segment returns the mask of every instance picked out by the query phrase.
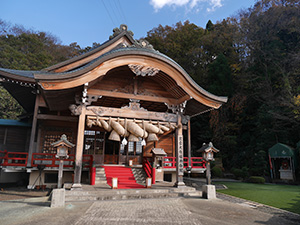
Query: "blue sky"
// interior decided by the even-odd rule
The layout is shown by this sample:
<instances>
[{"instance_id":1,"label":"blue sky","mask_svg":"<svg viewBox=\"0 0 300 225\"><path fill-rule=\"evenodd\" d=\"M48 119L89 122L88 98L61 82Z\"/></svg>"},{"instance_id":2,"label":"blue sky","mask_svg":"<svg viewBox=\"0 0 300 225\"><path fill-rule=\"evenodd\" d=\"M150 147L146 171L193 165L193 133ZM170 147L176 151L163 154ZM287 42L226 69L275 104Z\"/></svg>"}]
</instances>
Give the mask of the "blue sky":
<instances>
[{"instance_id":1,"label":"blue sky","mask_svg":"<svg viewBox=\"0 0 300 225\"><path fill-rule=\"evenodd\" d=\"M112 29L123 23L127 24L129 29L135 33L134 37L138 39L147 35L147 32L159 25L173 25L180 21L189 21L203 28L209 19L214 23L230 16L234 15L241 9L246 9L252 6L256 0L71 0L0 0L0 19L10 23L22 25L26 28L31 28L35 30L48 32L59 38L63 44L68 45L73 42L77 42L82 47L91 46L93 42L102 43L107 40L112 33Z\"/></svg>"}]
</instances>

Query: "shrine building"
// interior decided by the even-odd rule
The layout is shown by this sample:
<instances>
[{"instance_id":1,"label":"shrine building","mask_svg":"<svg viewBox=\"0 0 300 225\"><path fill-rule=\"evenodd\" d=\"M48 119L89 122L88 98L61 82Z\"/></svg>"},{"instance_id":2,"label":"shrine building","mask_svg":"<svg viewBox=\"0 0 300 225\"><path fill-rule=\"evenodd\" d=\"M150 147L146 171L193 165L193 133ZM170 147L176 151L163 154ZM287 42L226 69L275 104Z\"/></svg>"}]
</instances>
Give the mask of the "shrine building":
<instances>
[{"instance_id":1,"label":"shrine building","mask_svg":"<svg viewBox=\"0 0 300 225\"><path fill-rule=\"evenodd\" d=\"M192 172L203 172L205 168L205 163L201 157L191 157L191 147L190 118L212 110L220 108L222 104L227 102L227 97L221 97L213 95L202 88L193 80L181 66L167 56L157 51L145 40L134 40L132 32L128 30L126 25L122 25L114 30L108 41L86 53L49 67L39 71L25 71L0 68L0 79L4 88L18 101L30 117L31 125L21 126L24 131L22 146L17 148L13 145L7 145L3 138L8 138L10 126L4 123L0 124L1 140L0 158L1 174L8 172L23 171L30 174L28 188L34 188L37 184L49 187L55 184L58 168L58 160L55 156L57 150L51 144L59 140L64 133L69 142L76 145L69 150L69 158L64 161L64 182L72 182L74 187L80 187L82 183L89 183L92 178L92 168L106 167L115 165L110 168L142 168L148 176L152 178L153 182L167 180L174 182L177 186L184 185L183 176L187 167L192 168ZM13 129L19 129L16 124Z\"/></svg>"}]
</instances>

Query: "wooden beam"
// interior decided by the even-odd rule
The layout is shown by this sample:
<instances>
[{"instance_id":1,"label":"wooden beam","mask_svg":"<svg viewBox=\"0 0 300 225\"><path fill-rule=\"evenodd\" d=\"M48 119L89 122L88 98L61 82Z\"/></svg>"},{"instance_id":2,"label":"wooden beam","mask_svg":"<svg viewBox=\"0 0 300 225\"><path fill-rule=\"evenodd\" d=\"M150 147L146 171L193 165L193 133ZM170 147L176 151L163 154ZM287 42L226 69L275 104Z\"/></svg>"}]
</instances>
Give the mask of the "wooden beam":
<instances>
[{"instance_id":1,"label":"wooden beam","mask_svg":"<svg viewBox=\"0 0 300 225\"><path fill-rule=\"evenodd\" d=\"M40 94L39 96L39 107L47 107L47 105L44 99Z\"/></svg>"},{"instance_id":2,"label":"wooden beam","mask_svg":"<svg viewBox=\"0 0 300 225\"><path fill-rule=\"evenodd\" d=\"M164 113L148 111L144 110L145 111L139 110L135 110L137 111L127 108L112 108L108 107L92 106L88 106L87 108L86 115L91 116L106 116L115 117L132 118L139 119L152 120L156 121L156 120L168 122L177 122L177 116L176 114L168 113Z\"/></svg>"},{"instance_id":3,"label":"wooden beam","mask_svg":"<svg viewBox=\"0 0 300 225\"><path fill-rule=\"evenodd\" d=\"M187 129L187 131L188 135L187 133L188 143L188 158L189 166L191 166L191 127L190 120L188 120Z\"/></svg>"},{"instance_id":4,"label":"wooden beam","mask_svg":"<svg viewBox=\"0 0 300 225\"><path fill-rule=\"evenodd\" d=\"M178 102L178 104L184 103L183 102L191 99L192 98L188 95L186 95L177 100Z\"/></svg>"},{"instance_id":5,"label":"wooden beam","mask_svg":"<svg viewBox=\"0 0 300 225\"><path fill-rule=\"evenodd\" d=\"M35 104L33 118L31 132L29 147L28 154L27 167L31 167L32 154L34 151L34 141L36 133L37 121L37 117L39 106L39 100L40 98L38 94L36 95Z\"/></svg>"},{"instance_id":6,"label":"wooden beam","mask_svg":"<svg viewBox=\"0 0 300 225\"><path fill-rule=\"evenodd\" d=\"M74 181L74 183L72 187L75 188L81 188L81 183L82 163L83 151L84 143L84 139L85 121L86 113L86 109L85 105L82 109L81 113L79 117L77 135L76 151L75 162Z\"/></svg>"},{"instance_id":7,"label":"wooden beam","mask_svg":"<svg viewBox=\"0 0 300 225\"><path fill-rule=\"evenodd\" d=\"M38 114L37 117L37 119L42 120L54 120L61 121L76 122L78 121L78 117L66 116L51 115L45 114Z\"/></svg>"},{"instance_id":8,"label":"wooden beam","mask_svg":"<svg viewBox=\"0 0 300 225\"><path fill-rule=\"evenodd\" d=\"M166 103L176 105L178 104L178 100L173 98L160 97L156 96L142 95L118 92L107 91L103 90L95 89L88 89L88 95L105 96L119 98L133 99L138 100L149 101Z\"/></svg>"}]
</instances>

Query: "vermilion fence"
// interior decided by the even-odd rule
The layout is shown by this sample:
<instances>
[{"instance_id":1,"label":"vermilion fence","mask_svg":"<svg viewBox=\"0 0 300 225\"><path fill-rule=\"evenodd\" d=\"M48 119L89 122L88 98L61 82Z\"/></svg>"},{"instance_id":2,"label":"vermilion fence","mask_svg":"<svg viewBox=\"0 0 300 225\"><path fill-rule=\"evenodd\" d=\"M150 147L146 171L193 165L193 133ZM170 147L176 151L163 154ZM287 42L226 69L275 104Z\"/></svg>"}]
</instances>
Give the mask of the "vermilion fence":
<instances>
[{"instance_id":1,"label":"vermilion fence","mask_svg":"<svg viewBox=\"0 0 300 225\"><path fill-rule=\"evenodd\" d=\"M22 152L7 152L5 149L4 151L0 151L0 165L3 166L9 166L22 167L26 167L28 158L28 153Z\"/></svg>"},{"instance_id":2,"label":"vermilion fence","mask_svg":"<svg viewBox=\"0 0 300 225\"><path fill-rule=\"evenodd\" d=\"M5 151L0 151L0 166L26 167L27 165L28 157L28 153L22 152L9 152ZM33 153L32 156L31 166L36 167L42 165L46 167L59 167L59 161L60 160L55 157L56 154L50 153ZM83 167L84 168L91 168L93 165L93 156L91 155L83 155L83 161L82 159ZM75 160L75 156L74 154L70 154L68 159L64 159L64 168L73 168L74 166Z\"/></svg>"},{"instance_id":3,"label":"vermilion fence","mask_svg":"<svg viewBox=\"0 0 300 225\"><path fill-rule=\"evenodd\" d=\"M32 155L32 159L31 166L33 167L37 167L38 165L42 165L48 167L59 167L59 160L60 159L56 158L56 154L50 153L33 153ZM83 168L91 168L93 165L93 156L91 155L83 155L83 161L82 159ZM64 168L73 168L75 165L75 156L74 154L70 154L68 159L64 159Z\"/></svg>"},{"instance_id":4,"label":"vermilion fence","mask_svg":"<svg viewBox=\"0 0 300 225\"><path fill-rule=\"evenodd\" d=\"M28 159L28 153L22 152L8 152L5 150L0 152L0 166L7 166L26 167ZM32 156L31 166L36 167L39 165L43 165L47 167L59 167L59 160L54 156L57 154L49 153L33 153ZM191 157L191 165L189 163L188 157L184 157L184 168L191 166L192 168L205 168L206 161L201 157ZM143 167L148 177L152 177L152 158L148 158L144 157L143 162ZM164 157L163 168L176 168L176 157ZM83 155L83 168L92 168L93 164L93 155ZM74 168L75 158L75 154L70 154L68 159L64 159L64 168Z\"/></svg>"},{"instance_id":5,"label":"vermilion fence","mask_svg":"<svg viewBox=\"0 0 300 225\"><path fill-rule=\"evenodd\" d=\"M191 157L191 165L189 165L189 162L188 157L184 157L184 168L191 166L193 168L206 168L206 161L201 157ZM176 157L164 157L163 166L165 168L176 168Z\"/></svg>"}]
</instances>

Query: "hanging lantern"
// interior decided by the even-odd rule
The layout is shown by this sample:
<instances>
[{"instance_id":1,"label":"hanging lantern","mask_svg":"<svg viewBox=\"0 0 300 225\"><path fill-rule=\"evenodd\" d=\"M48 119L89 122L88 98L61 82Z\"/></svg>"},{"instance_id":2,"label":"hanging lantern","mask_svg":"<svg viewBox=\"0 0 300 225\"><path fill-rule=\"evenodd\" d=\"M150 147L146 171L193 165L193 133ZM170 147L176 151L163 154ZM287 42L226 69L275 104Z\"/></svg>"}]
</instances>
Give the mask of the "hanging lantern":
<instances>
[{"instance_id":1,"label":"hanging lantern","mask_svg":"<svg viewBox=\"0 0 300 225\"><path fill-rule=\"evenodd\" d=\"M116 141L120 141L120 137L116 131L115 130L111 130L113 131L111 132L109 137L108 138L109 140Z\"/></svg>"},{"instance_id":2,"label":"hanging lantern","mask_svg":"<svg viewBox=\"0 0 300 225\"><path fill-rule=\"evenodd\" d=\"M132 134L130 134L128 140L130 142L138 142L139 140L139 138Z\"/></svg>"},{"instance_id":3,"label":"hanging lantern","mask_svg":"<svg viewBox=\"0 0 300 225\"><path fill-rule=\"evenodd\" d=\"M154 142L158 141L158 139L157 135L153 133L149 133L147 140L147 142Z\"/></svg>"}]
</instances>

